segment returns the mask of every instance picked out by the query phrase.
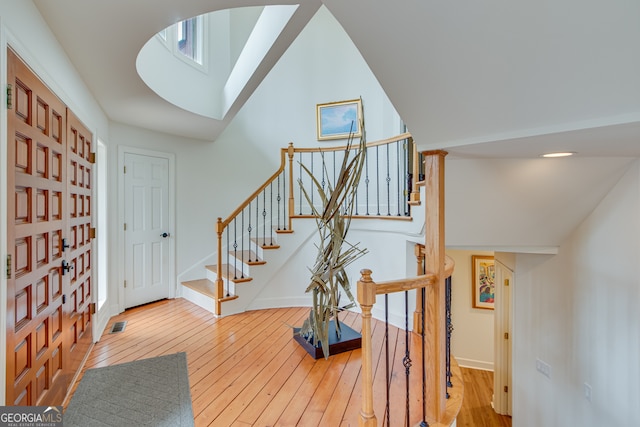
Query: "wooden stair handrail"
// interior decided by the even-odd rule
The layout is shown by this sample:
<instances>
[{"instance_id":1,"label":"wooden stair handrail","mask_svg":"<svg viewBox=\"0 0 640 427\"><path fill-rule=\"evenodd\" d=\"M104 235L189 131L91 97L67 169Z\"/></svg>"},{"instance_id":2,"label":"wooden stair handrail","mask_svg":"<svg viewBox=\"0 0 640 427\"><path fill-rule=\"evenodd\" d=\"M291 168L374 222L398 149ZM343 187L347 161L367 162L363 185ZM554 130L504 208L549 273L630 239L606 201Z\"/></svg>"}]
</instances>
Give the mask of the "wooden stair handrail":
<instances>
[{"instance_id":1,"label":"wooden stair handrail","mask_svg":"<svg viewBox=\"0 0 640 427\"><path fill-rule=\"evenodd\" d=\"M436 275L432 273L428 273L426 274L409 278L398 279L374 283L375 295L381 295L420 289L434 284L436 281ZM453 259L446 255L444 273L446 278L450 277L454 269L455 263Z\"/></svg>"},{"instance_id":2,"label":"wooden stair handrail","mask_svg":"<svg viewBox=\"0 0 640 427\"><path fill-rule=\"evenodd\" d=\"M276 172L270 177L255 191L243 202L223 221L220 217L221 222L225 228L230 224L232 220L242 212L249 204L252 201L266 188L277 179L277 178L284 170L286 166L286 154L290 152L293 148L293 144L291 141L289 144L289 148L281 148L281 162L280 166Z\"/></svg>"},{"instance_id":3,"label":"wooden stair handrail","mask_svg":"<svg viewBox=\"0 0 640 427\"><path fill-rule=\"evenodd\" d=\"M396 136L376 141L371 142L367 142L366 148L372 148L370 147L380 146L407 139L413 141L411 134L406 132ZM338 151L345 151L348 147L345 145L341 146L331 147L319 147L297 148L294 149L294 152L301 153L329 152ZM350 149L354 150L360 147L354 144Z\"/></svg>"}]
</instances>

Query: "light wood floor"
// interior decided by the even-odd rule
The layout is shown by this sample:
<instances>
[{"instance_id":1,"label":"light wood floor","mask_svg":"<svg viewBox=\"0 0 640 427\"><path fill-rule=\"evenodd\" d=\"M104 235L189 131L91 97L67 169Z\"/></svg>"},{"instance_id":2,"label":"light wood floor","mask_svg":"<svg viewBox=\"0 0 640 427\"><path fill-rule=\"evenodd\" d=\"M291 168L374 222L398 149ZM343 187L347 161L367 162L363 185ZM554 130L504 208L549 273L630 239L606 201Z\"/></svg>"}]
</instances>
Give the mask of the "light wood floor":
<instances>
[{"instance_id":1,"label":"light wood floor","mask_svg":"<svg viewBox=\"0 0 640 427\"><path fill-rule=\"evenodd\" d=\"M290 325L299 326L308 314L308 308L296 308L261 310L220 318L183 299L161 301L129 310L111 319L101 339L93 348L80 375L70 393L70 398L86 369L106 366L178 352L187 352L190 387L196 426L234 427L249 426L357 426L361 402L360 365L360 350L335 355L326 360L314 360L293 340ZM394 365L392 391L404 391L404 369L401 362L405 347L404 334L391 327L390 334L391 361ZM381 357L384 328L383 322L373 322L373 334L374 366L378 366L374 380L375 387L384 391L384 353ZM404 398L400 404L391 405L391 425L403 425ZM375 406L379 424L383 425L385 392L375 394ZM354 329L360 332L360 315L348 312L342 320ZM113 322L127 320L125 332L110 334L109 330ZM508 424L462 424L458 421L458 426L495 426ZM412 402L412 420L416 415L420 402Z\"/></svg>"},{"instance_id":2,"label":"light wood floor","mask_svg":"<svg viewBox=\"0 0 640 427\"><path fill-rule=\"evenodd\" d=\"M457 419L457 427L512 427L512 417L496 414L491 405L493 389L493 372L466 368L461 368L462 374L464 381L464 398L461 410Z\"/></svg>"}]
</instances>

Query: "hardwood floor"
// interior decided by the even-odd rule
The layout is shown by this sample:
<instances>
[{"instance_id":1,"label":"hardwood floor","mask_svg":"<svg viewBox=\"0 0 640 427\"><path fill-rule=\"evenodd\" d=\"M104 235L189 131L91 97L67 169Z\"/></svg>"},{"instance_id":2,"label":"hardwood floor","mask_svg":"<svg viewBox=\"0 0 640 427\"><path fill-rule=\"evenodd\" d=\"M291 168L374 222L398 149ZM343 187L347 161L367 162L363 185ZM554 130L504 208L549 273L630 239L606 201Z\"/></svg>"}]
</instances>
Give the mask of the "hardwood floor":
<instances>
[{"instance_id":1,"label":"hardwood floor","mask_svg":"<svg viewBox=\"0 0 640 427\"><path fill-rule=\"evenodd\" d=\"M491 405L493 389L493 372L466 368L460 368L464 381L464 397L461 409L457 419L457 427L511 427L512 423L511 417L497 414L493 409Z\"/></svg>"},{"instance_id":2,"label":"hardwood floor","mask_svg":"<svg viewBox=\"0 0 640 427\"><path fill-rule=\"evenodd\" d=\"M315 361L293 340L290 325L298 326L308 314L308 308L292 308L261 310L220 318L183 299L161 301L129 310L111 319L101 339L93 348L79 377L70 392L71 396L85 370L178 352L187 352L191 396L196 426L234 427L249 426L357 426L361 403L360 362L361 350L355 350ZM402 364L405 348L405 335L390 327L390 341L392 372L392 396L404 396L404 368ZM373 325L374 375L375 390L384 390L385 377L383 345L384 323L375 321ZM391 425L404 425L404 397L391 406ZM385 392L377 391L374 402L379 424L384 425ZM342 321L360 332L360 315L347 312ZM125 332L109 334L110 326L117 321L127 321ZM420 400L416 397L411 404L412 419L419 419ZM417 348L412 337L410 348ZM419 360L414 351L412 358Z\"/></svg>"}]
</instances>

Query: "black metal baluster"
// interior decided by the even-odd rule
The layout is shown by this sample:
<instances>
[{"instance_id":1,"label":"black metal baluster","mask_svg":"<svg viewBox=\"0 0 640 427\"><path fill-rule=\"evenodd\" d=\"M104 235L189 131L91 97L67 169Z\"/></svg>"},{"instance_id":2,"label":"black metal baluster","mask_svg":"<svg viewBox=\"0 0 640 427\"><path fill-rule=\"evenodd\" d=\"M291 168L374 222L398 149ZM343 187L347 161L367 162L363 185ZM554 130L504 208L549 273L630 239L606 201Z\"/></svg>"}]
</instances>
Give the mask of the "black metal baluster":
<instances>
[{"instance_id":1,"label":"black metal baluster","mask_svg":"<svg viewBox=\"0 0 640 427\"><path fill-rule=\"evenodd\" d=\"M380 216L380 191L379 187L380 183L379 158L379 146L376 146L376 191L377 211L377 215Z\"/></svg>"},{"instance_id":2,"label":"black metal baluster","mask_svg":"<svg viewBox=\"0 0 640 427\"><path fill-rule=\"evenodd\" d=\"M273 242L273 235L274 229L272 224L273 220L273 185L271 182L270 187L270 209L269 213L270 219L270 231L271 239Z\"/></svg>"},{"instance_id":3,"label":"black metal baluster","mask_svg":"<svg viewBox=\"0 0 640 427\"><path fill-rule=\"evenodd\" d=\"M314 200L314 194L317 190L315 188L311 188L310 195L311 193L311 201L310 214L314 213L313 212ZM314 159L313 152L311 152L310 154L311 160L310 158L311 162L310 168L312 178L314 175Z\"/></svg>"},{"instance_id":4,"label":"black metal baluster","mask_svg":"<svg viewBox=\"0 0 640 427\"><path fill-rule=\"evenodd\" d=\"M249 204L247 208L248 210L248 217L249 221L247 231L248 229L248 239L249 255L248 261L250 262L252 261L251 256L251 234L252 230L251 217L251 202L249 202ZM243 211L243 216L244 214L244 209Z\"/></svg>"},{"instance_id":5,"label":"black metal baluster","mask_svg":"<svg viewBox=\"0 0 640 427\"><path fill-rule=\"evenodd\" d=\"M388 294L385 294L385 347L386 361L385 365L386 371L386 408L387 426L390 426L390 384L391 380L390 371L390 360L389 337L389 326L388 315L389 309L388 298Z\"/></svg>"},{"instance_id":6,"label":"black metal baluster","mask_svg":"<svg viewBox=\"0 0 640 427\"><path fill-rule=\"evenodd\" d=\"M404 161L403 159L404 171L404 198L405 216L410 216L410 212L411 206L408 202L410 197L410 190L409 186L410 180L409 164L410 152L411 147L408 143L408 139L403 140L404 154Z\"/></svg>"},{"instance_id":7,"label":"black metal baluster","mask_svg":"<svg viewBox=\"0 0 640 427\"><path fill-rule=\"evenodd\" d=\"M229 231L229 227L227 226L225 230L226 234L226 239L227 243L226 248L226 278L225 282L226 290L226 297L230 296L229 291L229 284L231 276L230 275L230 246Z\"/></svg>"},{"instance_id":8,"label":"black metal baluster","mask_svg":"<svg viewBox=\"0 0 640 427\"><path fill-rule=\"evenodd\" d=\"M260 217L259 213L260 209L260 195L256 196L256 238L255 236L256 242L256 254L260 253L260 237L258 234L260 231Z\"/></svg>"},{"instance_id":9,"label":"black metal baluster","mask_svg":"<svg viewBox=\"0 0 640 427\"><path fill-rule=\"evenodd\" d=\"M286 178L285 172L283 172L282 177L282 187L283 191L282 192L284 200L287 200L285 203L283 200L283 229L287 231L288 222L288 199L287 195L286 186L287 179Z\"/></svg>"},{"instance_id":10,"label":"black metal baluster","mask_svg":"<svg viewBox=\"0 0 640 427\"><path fill-rule=\"evenodd\" d=\"M326 167L324 155L321 151L322 167L322 175L321 186L323 191L325 191L326 179L328 179L328 177L326 177Z\"/></svg>"},{"instance_id":11,"label":"black metal baluster","mask_svg":"<svg viewBox=\"0 0 640 427\"><path fill-rule=\"evenodd\" d=\"M266 190L267 189L263 190L263 210L262 214L263 218L263 240L264 238L263 246L266 246L266 240L267 236L266 235L266 214L267 216L266 207ZM271 246L273 246L273 241L271 236Z\"/></svg>"},{"instance_id":12,"label":"black metal baluster","mask_svg":"<svg viewBox=\"0 0 640 427\"><path fill-rule=\"evenodd\" d=\"M451 315L452 287L451 276L445 279L446 312L446 325L447 329L446 342L446 367L447 387L453 387L452 381L451 362L451 338L453 330L452 320ZM449 398L449 394L447 390L446 398Z\"/></svg>"},{"instance_id":13,"label":"black metal baluster","mask_svg":"<svg viewBox=\"0 0 640 427\"><path fill-rule=\"evenodd\" d=\"M333 184L335 187L336 181L336 151L333 151Z\"/></svg>"},{"instance_id":14,"label":"black metal baluster","mask_svg":"<svg viewBox=\"0 0 640 427\"><path fill-rule=\"evenodd\" d=\"M276 201L277 199L277 230L281 230L280 225L280 207L281 203L280 184L280 175L278 175L277 180L277 196Z\"/></svg>"},{"instance_id":15,"label":"black metal baluster","mask_svg":"<svg viewBox=\"0 0 640 427\"><path fill-rule=\"evenodd\" d=\"M426 326L426 290L423 286L421 289L421 331L422 363L422 420L419 427L428 427L429 425L426 419L426 353L426 338L425 334Z\"/></svg>"},{"instance_id":16,"label":"black metal baluster","mask_svg":"<svg viewBox=\"0 0 640 427\"><path fill-rule=\"evenodd\" d=\"M406 392L405 401L406 405L405 409L406 411L405 418L407 427L411 426L410 425L410 370L412 363L410 356L410 352L409 343L410 339L409 334L409 324L408 291L405 291L405 355L403 359L403 364L405 368Z\"/></svg>"},{"instance_id":17,"label":"black metal baluster","mask_svg":"<svg viewBox=\"0 0 640 427\"><path fill-rule=\"evenodd\" d=\"M238 246L237 241L237 218L238 217L234 218L234 242L233 246L234 250L234 266L233 264L234 270L234 279L237 279L237 250Z\"/></svg>"},{"instance_id":18,"label":"black metal baluster","mask_svg":"<svg viewBox=\"0 0 640 427\"><path fill-rule=\"evenodd\" d=\"M303 172L302 163L302 152L300 152L299 155L299 178L300 182L299 191L299 215L303 215L302 206L303 194L302 190L303 184L304 186L303 181L302 176L303 178L302 170Z\"/></svg>"},{"instance_id":19,"label":"black metal baluster","mask_svg":"<svg viewBox=\"0 0 640 427\"><path fill-rule=\"evenodd\" d=\"M391 216L390 207L390 183L391 179L390 172L390 161L389 157L390 155L390 151L389 144L386 144L386 174L387 196L387 216Z\"/></svg>"},{"instance_id":20,"label":"black metal baluster","mask_svg":"<svg viewBox=\"0 0 640 427\"><path fill-rule=\"evenodd\" d=\"M397 175L396 173L397 183L397 216L401 216L401 212L402 200L405 193L404 190L401 178L400 163L400 145L399 141L395 141L396 149L396 162L397 164L396 169Z\"/></svg>"},{"instance_id":21,"label":"black metal baluster","mask_svg":"<svg viewBox=\"0 0 640 427\"><path fill-rule=\"evenodd\" d=\"M241 237L240 235L241 242L241 261L240 265L241 271L241 278L244 279L244 270L243 266L244 262L244 215L245 217L244 210L245 212L244 208L241 213Z\"/></svg>"},{"instance_id":22,"label":"black metal baluster","mask_svg":"<svg viewBox=\"0 0 640 427\"><path fill-rule=\"evenodd\" d=\"M366 215L370 215L369 210L369 182L370 184L369 175L369 157L368 152L365 158L366 179L365 180L366 189L365 190L366 201L365 199L366 205Z\"/></svg>"}]
</instances>

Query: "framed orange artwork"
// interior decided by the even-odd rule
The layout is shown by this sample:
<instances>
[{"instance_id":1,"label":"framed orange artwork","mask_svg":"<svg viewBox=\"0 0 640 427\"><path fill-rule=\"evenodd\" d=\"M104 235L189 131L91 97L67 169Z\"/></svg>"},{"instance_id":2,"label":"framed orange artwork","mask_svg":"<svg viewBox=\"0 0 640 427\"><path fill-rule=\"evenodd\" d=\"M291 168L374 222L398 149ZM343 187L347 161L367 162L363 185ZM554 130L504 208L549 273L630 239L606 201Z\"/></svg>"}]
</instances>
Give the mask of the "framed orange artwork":
<instances>
[{"instance_id":1,"label":"framed orange artwork","mask_svg":"<svg viewBox=\"0 0 640 427\"><path fill-rule=\"evenodd\" d=\"M482 309L494 309L495 285L495 265L493 256L472 255L472 307Z\"/></svg>"}]
</instances>

